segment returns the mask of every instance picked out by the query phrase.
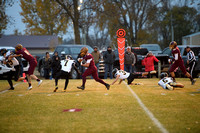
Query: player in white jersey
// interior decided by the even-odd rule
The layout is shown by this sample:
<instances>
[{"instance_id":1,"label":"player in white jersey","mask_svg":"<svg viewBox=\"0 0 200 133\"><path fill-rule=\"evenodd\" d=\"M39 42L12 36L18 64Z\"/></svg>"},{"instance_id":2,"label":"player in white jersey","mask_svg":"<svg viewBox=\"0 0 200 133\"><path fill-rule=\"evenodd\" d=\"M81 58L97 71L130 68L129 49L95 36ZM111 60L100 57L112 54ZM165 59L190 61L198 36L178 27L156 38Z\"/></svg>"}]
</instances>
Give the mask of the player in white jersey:
<instances>
[{"instance_id":1,"label":"player in white jersey","mask_svg":"<svg viewBox=\"0 0 200 133\"><path fill-rule=\"evenodd\" d=\"M55 93L58 89L58 79L62 77L64 77L66 79L65 84L64 90L63 91L65 92L68 85L70 73L72 68L76 68L74 69L79 73L80 73L76 66L75 67L75 62L70 55L67 55L66 58L67 59L61 60L60 66L57 67L61 67L59 72L57 74L56 72L55 79L55 87L54 91Z\"/></svg>"},{"instance_id":2,"label":"player in white jersey","mask_svg":"<svg viewBox=\"0 0 200 133\"><path fill-rule=\"evenodd\" d=\"M160 78L162 79L158 82L158 86L159 84L162 88L170 90L174 90L174 87L178 87L182 88L185 86L183 84L174 82L173 78L172 77L168 77L168 74L166 73L161 73Z\"/></svg>"},{"instance_id":3,"label":"player in white jersey","mask_svg":"<svg viewBox=\"0 0 200 133\"><path fill-rule=\"evenodd\" d=\"M114 68L112 72L115 78L116 78L111 85L113 85L119 78L120 80L119 84L121 84L121 83L124 79L128 79L127 80L128 85L130 85L134 79L135 78L134 74L127 72L123 70L118 70L116 67L115 70Z\"/></svg>"},{"instance_id":4,"label":"player in white jersey","mask_svg":"<svg viewBox=\"0 0 200 133\"><path fill-rule=\"evenodd\" d=\"M14 80L17 81L18 81L20 73L20 69L21 71L20 66L18 61L15 57L11 57L13 53L10 51L5 50L7 49L1 49L1 55L3 56L1 60L3 63L4 64L10 68L10 71L6 73L7 77L7 80L10 86L10 89L8 90L14 90L13 84L12 82L12 78L14 75Z\"/></svg>"},{"instance_id":5,"label":"player in white jersey","mask_svg":"<svg viewBox=\"0 0 200 133\"><path fill-rule=\"evenodd\" d=\"M150 74L155 74L156 72L157 71L145 72L140 72L130 73L123 70L118 70L116 67L112 72L114 77L116 78L111 85L113 85L119 78L120 80L119 84L121 84L121 82L125 79L127 79L127 84L129 85L133 85L132 82L136 77L143 77ZM139 83L135 84L138 85L138 84Z\"/></svg>"}]
</instances>

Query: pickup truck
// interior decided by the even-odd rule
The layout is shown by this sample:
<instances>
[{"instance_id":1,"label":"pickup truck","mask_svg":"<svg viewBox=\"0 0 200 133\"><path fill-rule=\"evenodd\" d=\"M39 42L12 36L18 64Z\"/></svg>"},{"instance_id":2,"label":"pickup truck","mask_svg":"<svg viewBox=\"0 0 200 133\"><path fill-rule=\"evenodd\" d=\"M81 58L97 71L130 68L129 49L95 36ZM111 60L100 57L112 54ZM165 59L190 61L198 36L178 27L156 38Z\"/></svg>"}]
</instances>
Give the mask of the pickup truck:
<instances>
[{"instance_id":1,"label":"pickup truck","mask_svg":"<svg viewBox=\"0 0 200 133\"><path fill-rule=\"evenodd\" d=\"M148 49L146 48L136 47L132 47L131 50L137 57L135 67L137 72L141 72L145 71L145 68L146 67L142 66L142 60L144 59L148 52ZM166 54L157 54L159 55L155 55L158 60L160 60L161 64L161 71L163 72L167 72L170 65L168 62L169 56ZM117 68L120 69L119 58L118 53L118 49L114 50L114 52L116 57L113 65L113 68ZM104 63L102 58L99 65L99 76L103 77L104 73L105 73L104 68ZM155 65L155 70L158 70L158 63L155 62L154 65L155 63L154 67ZM126 52L126 49L125 50Z\"/></svg>"},{"instance_id":2,"label":"pickup truck","mask_svg":"<svg viewBox=\"0 0 200 133\"><path fill-rule=\"evenodd\" d=\"M196 78L200 73L200 60L198 56L200 53L200 45L190 45L191 50L194 52L196 58L197 64L194 71L195 71L196 75ZM187 45L178 45L178 47L180 51L180 53L184 62L184 63L187 68L187 62L186 64L187 60L187 53L185 49L186 49ZM162 53L163 54L165 54L169 56L169 58L173 59L171 58L173 58L170 48L169 50L169 47L168 47L164 49ZM179 77L184 77L184 76L180 70L179 69L176 73L176 76Z\"/></svg>"},{"instance_id":3,"label":"pickup truck","mask_svg":"<svg viewBox=\"0 0 200 133\"><path fill-rule=\"evenodd\" d=\"M158 54L162 53L162 51L159 45L157 44L141 44L140 47L143 48L147 48L147 50L152 52L154 55L158 55Z\"/></svg>"},{"instance_id":4,"label":"pickup truck","mask_svg":"<svg viewBox=\"0 0 200 133\"><path fill-rule=\"evenodd\" d=\"M82 47L86 47L88 48L88 52L90 53L94 50L89 46L87 45L83 45L67 44L62 44L64 45L60 45L56 47L54 52L53 54L57 51L59 56L61 57L61 53L63 53L64 51L65 55L71 55L73 59L77 62L77 57L80 52L80 51ZM40 74L40 76L44 76L44 69L43 64L45 56L41 57L38 60L38 70ZM77 72L73 69L72 68L71 74L72 75L70 75L72 79L77 79L79 76Z\"/></svg>"}]
</instances>

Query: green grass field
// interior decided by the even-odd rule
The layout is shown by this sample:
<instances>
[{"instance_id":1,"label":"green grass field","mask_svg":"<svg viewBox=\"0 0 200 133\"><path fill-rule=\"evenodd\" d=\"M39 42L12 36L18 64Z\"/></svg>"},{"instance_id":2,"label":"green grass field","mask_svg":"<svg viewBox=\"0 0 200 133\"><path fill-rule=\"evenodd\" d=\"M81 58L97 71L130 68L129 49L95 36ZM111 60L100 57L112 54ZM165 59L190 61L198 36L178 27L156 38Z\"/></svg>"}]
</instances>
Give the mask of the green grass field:
<instances>
[{"instance_id":1,"label":"green grass field","mask_svg":"<svg viewBox=\"0 0 200 133\"><path fill-rule=\"evenodd\" d=\"M134 96L125 84L117 85L112 85L109 91L102 85L89 78L86 83L86 90L82 91L75 88L81 84L82 80L70 80L68 87L67 92L62 92L64 85L64 80L59 80L59 87L58 92L54 93L54 80L44 80L43 84L38 89L37 82L33 81L33 88L31 91L27 91L27 83L20 83L16 86L14 91L7 91L0 94L0 133L13 133L17 132L34 133L89 133L93 132L98 133L123 133L132 132L136 133L140 132L145 133L149 132L156 133L161 131L146 113L140 105ZM185 78L175 79L179 82L184 84L185 88L178 88L172 91L165 90L157 85L158 79L154 78L150 79L138 79L134 80L134 83L143 83L143 85L133 85L129 87L135 92L142 102L168 132L177 133L200 133L200 79L197 79L196 85L190 85L190 80ZM0 92L9 88L7 81L0 81ZM82 112L63 112L63 110L73 108L82 109ZM112 83L113 80L106 79L105 82Z\"/></svg>"}]
</instances>

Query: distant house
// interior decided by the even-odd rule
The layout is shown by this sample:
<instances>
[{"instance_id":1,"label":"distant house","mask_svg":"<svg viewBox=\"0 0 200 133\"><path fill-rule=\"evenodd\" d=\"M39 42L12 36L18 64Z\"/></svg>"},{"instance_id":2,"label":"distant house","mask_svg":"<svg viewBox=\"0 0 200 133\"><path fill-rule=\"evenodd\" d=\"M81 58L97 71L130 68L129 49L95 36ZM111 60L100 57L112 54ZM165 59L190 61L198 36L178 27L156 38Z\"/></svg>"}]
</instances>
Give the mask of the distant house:
<instances>
[{"instance_id":1,"label":"distant house","mask_svg":"<svg viewBox=\"0 0 200 133\"><path fill-rule=\"evenodd\" d=\"M185 36L182 37L182 41L183 45L200 45L200 32L199 32Z\"/></svg>"},{"instance_id":2,"label":"distant house","mask_svg":"<svg viewBox=\"0 0 200 133\"><path fill-rule=\"evenodd\" d=\"M13 35L3 35L0 39L0 46L10 46L14 47L18 44L21 44L28 49L31 54L42 54L48 51L49 52L51 52L58 44L58 38L57 36L47 35L21 35L17 36Z\"/></svg>"}]
</instances>

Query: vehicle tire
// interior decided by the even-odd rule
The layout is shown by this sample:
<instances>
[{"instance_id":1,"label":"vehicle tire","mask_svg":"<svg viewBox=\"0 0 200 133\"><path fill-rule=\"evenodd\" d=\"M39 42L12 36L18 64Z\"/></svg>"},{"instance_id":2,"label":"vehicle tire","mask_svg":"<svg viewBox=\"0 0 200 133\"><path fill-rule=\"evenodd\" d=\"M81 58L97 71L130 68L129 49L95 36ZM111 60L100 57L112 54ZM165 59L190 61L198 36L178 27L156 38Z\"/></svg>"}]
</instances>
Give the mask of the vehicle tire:
<instances>
[{"instance_id":1,"label":"vehicle tire","mask_svg":"<svg viewBox=\"0 0 200 133\"><path fill-rule=\"evenodd\" d=\"M74 69L72 69L71 74L71 78L74 79L78 79L79 75L77 71Z\"/></svg>"},{"instance_id":2,"label":"vehicle tire","mask_svg":"<svg viewBox=\"0 0 200 133\"><path fill-rule=\"evenodd\" d=\"M44 77L44 67L42 65L40 68L40 76L43 77Z\"/></svg>"}]
</instances>

